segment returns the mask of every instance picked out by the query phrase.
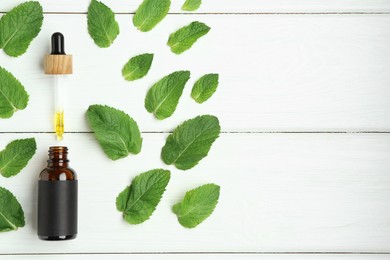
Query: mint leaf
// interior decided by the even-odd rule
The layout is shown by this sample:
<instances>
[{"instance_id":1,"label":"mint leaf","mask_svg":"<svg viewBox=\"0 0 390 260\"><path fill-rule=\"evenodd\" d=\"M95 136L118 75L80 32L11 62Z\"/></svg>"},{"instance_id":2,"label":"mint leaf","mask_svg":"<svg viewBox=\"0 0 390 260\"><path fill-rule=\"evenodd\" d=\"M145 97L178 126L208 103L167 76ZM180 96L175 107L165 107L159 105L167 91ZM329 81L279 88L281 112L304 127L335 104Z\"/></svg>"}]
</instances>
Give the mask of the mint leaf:
<instances>
[{"instance_id":1,"label":"mint leaf","mask_svg":"<svg viewBox=\"0 0 390 260\"><path fill-rule=\"evenodd\" d=\"M17 174L27 165L29 161L34 155L36 151L36 145L35 138L30 138L24 139L15 140L8 144L4 150L0 151L0 171L1 175L8 178Z\"/></svg>"},{"instance_id":2,"label":"mint leaf","mask_svg":"<svg viewBox=\"0 0 390 260\"><path fill-rule=\"evenodd\" d=\"M206 101L213 95L216 90L218 86L218 82L219 76L218 74L206 74L196 81L194 85L191 93L191 97L198 103L202 103Z\"/></svg>"},{"instance_id":3,"label":"mint leaf","mask_svg":"<svg viewBox=\"0 0 390 260\"><path fill-rule=\"evenodd\" d=\"M116 206L119 211L123 212L123 216L126 221L131 224L139 224L149 219L155 210L162 197L163 194L170 179L170 171L161 169L155 169L141 174L134 178L130 186L126 187L125 190L120 193L116 199Z\"/></svg>"},{"instance_id":4,"label":"mint leaf","mask_svg":"<svg viewBox=\"0 0 390 260\"><path fill-rule=\"evenodd\" d=\"M168 136L166 143L162 149L161 157L164 162L169 165L174 164L178 169L187 170L192 168L197 165L199 161L206 157L214 141L218 138L221 129L217 117L209 115L204 115L185 121L175 129L173 133Z\"/></svg>"},{"instance_id":5,"label":"mint leaf","mask_svg":"<svg viewBox=\"0 0 390 260\"><path fill-rule=\"evenodd\" d=\"M99 143L108 157L112 160L117 160L128 156L130 153L137 154L141 151L142 143L142 138L137 123L128 115L124 112L108 106L98 105L90 105L87 111L87 120Z\"/></svg>"},{"instance_id":6,"label":"mint leaf","mask_svg":"<svg viewBox=\"0 0 390 260\"><path fill-rule=\"evenodd\" d=\"M11 73L4 69L5 68L0 67L0 118L11 118L15 111L22 110L26 107L28 103L29 97L23 86Z\"/></svg>"},{"instance_id":7,"label":"mint leaf","mask_svg":"<svg viewBox=\"0 0 390 260\"><path fill-rule=\"evenodd\" d=\"M210 28L206 24L199 22L195 21L188 25L171 34L169 38L167 43L170 47L172 52L176 54L180 54L187 50L191 48L194 43L201 37L205 35L209 32Z\"/></svg>"},{"instance_id":8,"label":"mint leaf","mask_svg":"<svg viewBox=\"0 0 390 260\"><path fill-rule=\"evenodd\" d=\"M129 81L133 81L141 78L145 76L148 72L151 66L153 59L154 55L152 54L145 53L131 58L126 64L123 68L122 73L123 77L127 80Z\"/></svg>"},{"instance_id":9,"label":"mint leaf","mask_svg":"<svg viewBox=\"0 0 390 260\"><path fill-rule=\"evenodd\" d=\"M89 6L87 18L88 22L88 31L92 39L94 40L95 44L102 48L106 48L110 46L115 40L119 33L119 25L115 19L115 15L110 8L101 2L94 0L92 0Z\"/></svg>"},{"instance_id":10,"label":"mint leaf","mask_svg":"<svg viewBox=\"0 0 390 260\"><path fill-rule=\"evenodd\" d=\"M217 205L220 193L220 186L213 184L206 184L195 189L188 191L185 195L183 200L172 207L173 211L177 216L179 223L183 226L187 228L193 228L201 223L211 215Z\"/></svg>"},{"instance_id":11,"label":"mint leaf","mask_svg":"<svg viewBox=\"0 0 390 260\"><path fill-rule=\"evenodd\" d=\"M157 119L162 120L171 116L175 111L184 88L185 84L189 80L190 76L190 71L176 71L166 76L153 85L149 90L146 96L145 101L145 107L147 111L154 114Z\"/></svg>"},{"instance_id":12,"label":"mint leaf","mask_svg":"<svg viewBox=\"0 0 390 260\"><path fill-rule=\"evenodd\" d=\"M171 4L171 0L144 0L137 10L133 18L133 23L140 31L145 32L152 30L167 14L169 10Z\"/></svg>"},{"instance_id":13,"label":"mint leaf","mask_svg":"<svg viewBox=\"0 0 390 260\"><path fill-rule=\"evenodd\" d=\"M23 227L25 224L25 219L23 210L20 204L12 193L8 190L0 186L0 232L4 232L16 230L20 227Z\"/></svg>"},{"instance_id":14,"label":"mint leaf","mask_svg":"<svg viewBox=\"0 0 390 260\"><path fill-rule=\"evenodd\" d=\"M182 10L187 11L193 11L197 10L200 6L202 2L201 0L186 0L182 7Z\"/></svg>"},{"instance_id":15,"label":"mint leaf","mask_svg":"<svg viewBox=\"0 0 390 260\"><path fill-rule=\"evenodd\" d=\"M43 20L43 12L40 3L36 1L31 1L20 4L1 17L0 22L0 47L10 56L16 57L22 55L27 51L28 47L32 41L38 34L40 32Z\"/></svg>"}]
</instances>

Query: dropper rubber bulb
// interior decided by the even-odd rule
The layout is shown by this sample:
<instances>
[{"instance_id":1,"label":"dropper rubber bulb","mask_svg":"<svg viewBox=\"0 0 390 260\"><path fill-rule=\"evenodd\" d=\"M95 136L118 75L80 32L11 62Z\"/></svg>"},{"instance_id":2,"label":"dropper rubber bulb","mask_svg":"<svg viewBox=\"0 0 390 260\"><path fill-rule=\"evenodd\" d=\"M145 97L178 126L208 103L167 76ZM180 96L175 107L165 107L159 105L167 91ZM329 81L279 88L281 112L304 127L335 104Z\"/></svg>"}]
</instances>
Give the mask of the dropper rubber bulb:
<instances>
[{"instance_id":1,"label":"dropper rubber bulb","mask_svg":"<svg viewBox=\"0 0 390 260\"><path fill-rule=\"evenodd\" d=\"M63 55L67 54L65 52L64 37L62 33L58 32L57 32L53 34L51 38L51 55Z\"/></svg>"}]
</instances>

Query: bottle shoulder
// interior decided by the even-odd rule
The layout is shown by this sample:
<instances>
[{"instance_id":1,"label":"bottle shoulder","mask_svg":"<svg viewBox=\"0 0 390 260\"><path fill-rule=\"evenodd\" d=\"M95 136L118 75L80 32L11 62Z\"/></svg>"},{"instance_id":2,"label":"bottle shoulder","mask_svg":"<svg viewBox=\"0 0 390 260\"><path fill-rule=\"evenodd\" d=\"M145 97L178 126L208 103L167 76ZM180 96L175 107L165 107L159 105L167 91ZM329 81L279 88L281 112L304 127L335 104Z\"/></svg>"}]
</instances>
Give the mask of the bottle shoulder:
<instances>
[{"instance_id":1,"label":"bottle shoulder","mask_svg":"<svg viewBox=\"0 0 390 260\"><path fill-rule=\"evenodd\" d=\"M39 175L39 180L52 181L58 181L73 180L77 180L77 174L75 170L69 167L59 167L49 168L50 167L43 169Z\"/></svg>"}]
</instances>

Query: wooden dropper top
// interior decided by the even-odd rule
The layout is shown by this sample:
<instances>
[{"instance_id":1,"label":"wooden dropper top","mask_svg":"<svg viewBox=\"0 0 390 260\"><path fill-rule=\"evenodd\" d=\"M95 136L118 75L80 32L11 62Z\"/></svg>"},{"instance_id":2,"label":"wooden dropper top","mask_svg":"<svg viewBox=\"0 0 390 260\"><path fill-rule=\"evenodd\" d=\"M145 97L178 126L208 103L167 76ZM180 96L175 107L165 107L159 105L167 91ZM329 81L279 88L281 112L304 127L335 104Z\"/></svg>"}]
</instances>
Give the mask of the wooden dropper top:
<instances>
[{"instance_id":1,"label":"wooden dropper top","mask_svg":"<svg viewBox=\"0 0 390 260\"><path fill-rule=\"evenodd\" d=\"M51 54L45 55L44 60L44 68L45 74L52 74L56 75L69 74L73 74L73 66L72 55L66 55L65 50L64 42L64 38L63 34L57 32L52 35L51 40L51 45L52 49Z\"/></svg>"}]
</instances>

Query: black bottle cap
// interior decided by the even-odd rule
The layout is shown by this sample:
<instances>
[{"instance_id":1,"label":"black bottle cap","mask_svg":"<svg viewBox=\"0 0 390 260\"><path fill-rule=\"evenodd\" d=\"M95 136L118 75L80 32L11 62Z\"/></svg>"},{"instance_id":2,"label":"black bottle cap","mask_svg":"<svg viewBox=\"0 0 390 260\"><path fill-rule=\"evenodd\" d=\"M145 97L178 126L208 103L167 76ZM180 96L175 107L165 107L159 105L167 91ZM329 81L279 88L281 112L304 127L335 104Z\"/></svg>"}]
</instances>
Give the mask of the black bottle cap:
<instances>
[{"instance_id":1,"label":"black bottle cap","mask_svg":"<svg viewBox=\"0 0 390 260\"><path fill-rule=\"evenodd\" d=\"M65 55L64 37L62 33L57 32L53 34L51 38L51 45L52 49L51 54L54 55Z\"/></svg>"}]
</instances>

